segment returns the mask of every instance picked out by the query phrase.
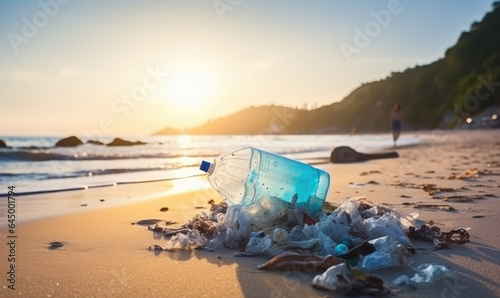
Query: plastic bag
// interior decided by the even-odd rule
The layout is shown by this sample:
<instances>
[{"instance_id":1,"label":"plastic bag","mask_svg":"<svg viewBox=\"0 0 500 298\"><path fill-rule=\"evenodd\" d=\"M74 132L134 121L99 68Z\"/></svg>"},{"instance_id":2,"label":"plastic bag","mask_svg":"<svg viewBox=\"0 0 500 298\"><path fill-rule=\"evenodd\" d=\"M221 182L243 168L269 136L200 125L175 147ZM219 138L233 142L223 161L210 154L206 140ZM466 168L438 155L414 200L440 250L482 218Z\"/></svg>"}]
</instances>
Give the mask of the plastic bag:
<instances>
[{"instance_id":1,"label":"plastic bag","mask_svg":"<svg viewBox=\"0 0 500 298\"><path fill-rule=\"evenodd\" d=\"M241 205L232 205L228 207L225 217L223 219L223 223L218 226L216 230L215 237L216 240L212 243L214 247L218 246L218 242L222 243L225 247L240 249L245 246L248 241L250 237L251 231L251 224L250 220L244 212L241 212Z\"/></svg>"},{"instance_id":2,"label":"plastic bag","mask_svg":"<svg viewBox=\"0 0 500 298\"><path fill-rule=\"evenodd\" d=\"M360 224L362 220L362 218L359 212L358 208L360 204L359 199L361 198L352 198L354 199L344 200L338 208L333 212L332 216L336 223L345 225L349 225L354 226Z\"/></svg>"},{"instance_id":3,"label":"plastic bag","mask_svg":"<svg viewBox=\"0 0 500 298\"><path fill-rule=\"evenodd\" d=\"M185 234L179 233L171 237L164 249L167 250L184 250L195 249L200 247L204 245L208 242L207 238L200 234L200 232L196 230L192 230Z\"/></svg>"},{"instance_id":4,"label":"plastic bag","mask_svg":"<svg viewBox=\"0 0 500 298\"><path fill-rule=\"evenodd\" d=\"M407 252L404 246L392 238L392 237L386 236L375 239L368 241L373 245L377 251L371 254L364 256L357 265L358 268L365 271L370 272L376 271L382 269L401 266L406 262Z\"/></svg>"},{"instance_id":5,"label":"plastic bag","mask_svg":"<svg viewBox=\"0 0 500 298\"><path fill-rule=\"evenodd\" d=\"M410 278L406 275L402 275L397 278L393 281L393 284L398 285L402 284L419 283L431 283L445 278L449 278L453 277L453 273L443 265L425 264L421 264L416 268L416 272L414 276Z\"/></svg>"},{"instance_id":6,"label":"plastic bag","mask_svg":"<svg viewBox=\"0 0 500 298\"><path fill-rule=\"evenodd\" d=\"M251 237L245 249L245 253L252 255L252 254L257 255L262 253L274 256L278 255L283 253L283 248L273 245L273 241L269 235L263 237Z\"/></svg>"},{"instance_id":7,"label":"plastic bag","mask_svg":"<svg viewBox=\"0 0 500 298\"><path fill-rule=\"evenodd\" d=\"M261 199L254 202L251 205L245 206L244 211L251 222L251 224L263 229L272 226L276 226L275 221L279 220L288 214L289 208L284 201L277 197L262 197Z\"/></svg>"},{"instance_id":8,"label":"plastic bag","mask_svg":"<svg viewBox=\"0 0 500 298\"><path fill-rule=\"evenodd\" d=\"M392 213L387 213L377 219L373 218L366 219L365 222L366 233L370 239L374 239L385 236L389 236L402 244L407 246L411 246L411 243L409 239L403 231L400 226L399 221L396 216Z\"/></svg>"},{"instance_id":9,"label":"plastic bag","mask_svg":"<svg viewBox=\"0 0 500 298\"><path fill-rule=\"evenodd\" d=\"M399 264L390 254L382 252L377 251L361 258L357 265L358 268L364 271L373 272L382 269L399 266Z\"/></svg>"},{"instance_id":10,"label":"plastic bag","mask_svg":"<svg viewBox=\"0 0 500 298\"><path fill-rule=\"evenodd\" d=\"M339 291L348 289L350 287L351 273L348 268L346 262L338 265L330 267L329 269L322 274L315 277L312 282L313 287L315 287L332 291Z\"/></svg>"}]
</instances>

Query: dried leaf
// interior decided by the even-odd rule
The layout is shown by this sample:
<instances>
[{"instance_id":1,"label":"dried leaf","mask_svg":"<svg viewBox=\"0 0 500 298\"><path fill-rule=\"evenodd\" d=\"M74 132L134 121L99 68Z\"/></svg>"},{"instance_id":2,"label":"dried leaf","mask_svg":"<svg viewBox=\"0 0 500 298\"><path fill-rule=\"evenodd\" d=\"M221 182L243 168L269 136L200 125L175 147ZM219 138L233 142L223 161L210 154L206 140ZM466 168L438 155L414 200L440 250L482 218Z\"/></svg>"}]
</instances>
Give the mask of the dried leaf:
<instances>
[{"instance_id":1,"label":"dried leaf","mask_svg":"<svg viewBox=\"0 0 500 298\"><path fill-rule=\"evenodd\" d=\"M262 270L266 269L283 270L301 270L310 272L313 271L324 271L333 266L345 262L344 260L335 257L330 255L325 257L323 257L312 255L279 255L262 265L258 266L258 269Z\"/></svg>"}]
</instances>

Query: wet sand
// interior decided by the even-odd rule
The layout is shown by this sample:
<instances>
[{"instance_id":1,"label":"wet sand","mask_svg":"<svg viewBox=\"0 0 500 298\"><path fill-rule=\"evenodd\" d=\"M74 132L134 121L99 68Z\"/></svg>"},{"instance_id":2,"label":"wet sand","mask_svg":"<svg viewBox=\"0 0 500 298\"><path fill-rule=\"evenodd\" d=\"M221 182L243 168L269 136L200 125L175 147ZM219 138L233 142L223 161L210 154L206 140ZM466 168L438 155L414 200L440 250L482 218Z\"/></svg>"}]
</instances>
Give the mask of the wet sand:
<instances>
[{"instance_id":1,"label":"wet sand","mask_svg":"<svg viewBox=\"0 0 500 298\"><path fill-rule=\"evenodd\" d=\"M150 218L181 223L209 207L208 200L220 201L219 195L211 189L203 177L195 178L21 197L16 200L16 210L23 220L15 229L15 263L8 261L9 245L0 245L0 268L3 273L1 296L54 297L108 297L112 296L129 297L143 296L152 297L319 297L339 294L313 289L310 284L316 273L261 271L256 267L266 262L270 257L237 258L233 256L234 250L226 249L214 252L203 251L155 252L147 249L151 246L164 244L166 240L156 236L144 226L130 223ZM498 231L500 220L500 142L497 131L479 132L454 132L443 134L424 133L420 136L427 141L423 145L397 149L401 158L380 160L354 164L324 164L316 166L327 170L333 179L327 200L336 205L351 196L365 196L375 203L388 206L406 214L418 212L420 219L433 222L444 231L462 227L469 228L471 242L436 251L426 250L431 244L421 241L414 241L417 252L411 255L405 267L382 270L372 274L383 279L392 292L402 297L491 297L500 296L500 237ZM402 274L413 275L413 268L423 263L442 264L455 273L455 277L411 288L392 285L392 280ZM15 264L15 290L8 289L8 273L11 264ZM466 179L456 179L463 171L477 167L479 176ZM444 200L445 195L475 196L472 201L460 202L454 199ZM7 244L7 218L4 212L0 218L3 222L0 236ZM70 214L51 213L57 208L58 203L75 210ZM432 208L428 205L448 205L455 210L449 211ZM422 186L434 184L435 193L431 195ZM50 242L61 242L63 246L50 249ZM50 213L51 217L42 219L38 214ZM5 198L0 206L5 210ZM159 210L168 206L168 212ZM43 204L48 200L56 203Z\"/></svg>"}]
</instances>

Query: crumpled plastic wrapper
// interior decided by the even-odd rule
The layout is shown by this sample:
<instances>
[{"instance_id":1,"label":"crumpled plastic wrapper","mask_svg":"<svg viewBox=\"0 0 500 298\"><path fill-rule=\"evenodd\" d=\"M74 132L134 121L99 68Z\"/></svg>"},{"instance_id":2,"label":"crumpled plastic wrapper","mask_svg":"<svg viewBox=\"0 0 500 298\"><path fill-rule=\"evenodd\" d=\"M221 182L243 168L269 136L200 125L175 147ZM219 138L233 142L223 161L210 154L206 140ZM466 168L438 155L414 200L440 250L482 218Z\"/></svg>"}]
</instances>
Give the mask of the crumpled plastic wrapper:
<instances>
[{"instance_id":1,"label":"crumpled plastic wrapper","mask_svg":"<svg viewBox=\"0 0 500 298\"><path fill-rule=\"evenodd\" d=\"M383 269L394 267L399 267L403 266L406 262L408 256L408 252L403 245L393 238L389 236L385 236L372 240L368 241L376 248L376 251L361 258L357 265L358 268L367 272L372 272Z\"/></svg>"},{"instance_id":2,"label":"crumpled plastic wrapper","mask_svg":"<svg viewBox=\"0 0 500 298\"><path fill-rule=\"evenodd\" d=\"M376 277L367 274L360 271L355 268L350 268L348 264L343 263L338 265L330 267L329 269L322 274L315 277L312 282L313 287L321 289L354 295L355 294L363 294L377 296L381 296L390 292L383 284L383 281Z\"/></svg>"},{"instance_id":3,"label":"crumpled plastic wrapper","mask_svg":"<svg viewBox=\"0 0 500 298\"><path fill-rule=\"evenodd\" d=\"M452 277L455 275L448 269L444 265L425 264L420 264L416 269L416 273L411 278L406 275L402 275L396 278L392 283L396 285L407 284L430 283L443 279Z\"/></svg>"}]
</instances>

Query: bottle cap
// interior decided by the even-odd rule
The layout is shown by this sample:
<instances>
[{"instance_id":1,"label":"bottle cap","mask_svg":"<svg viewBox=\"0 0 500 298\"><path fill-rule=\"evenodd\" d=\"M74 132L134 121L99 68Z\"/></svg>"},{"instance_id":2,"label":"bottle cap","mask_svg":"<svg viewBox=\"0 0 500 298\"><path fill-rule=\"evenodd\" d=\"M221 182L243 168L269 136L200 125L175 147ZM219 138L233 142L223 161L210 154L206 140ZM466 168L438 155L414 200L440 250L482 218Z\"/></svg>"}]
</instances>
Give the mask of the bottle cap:
<instances>
[{"instance_id":1,"label":"bottle cap","mask_svg":"<svg viewBox=\"0 0 500 298\"><path fill-rule=\"evenodd\" d=\"M200 170L205 171L203 172L208 172L208 171L210 167L211 163L204 160L203 159L200 166Z\"/></svg>"},{"instance_id":2,"label":"bottle cap","mask_svg":"<svg viewBox=\"0 0 500 298\"><path fill-rule=\"evenodd\" d=\"M349 251L349 249L343 244L339 244L335 247L334 251L334 255L336 256L340 256L348 253Z\"/></svg>"}]
</instances>

